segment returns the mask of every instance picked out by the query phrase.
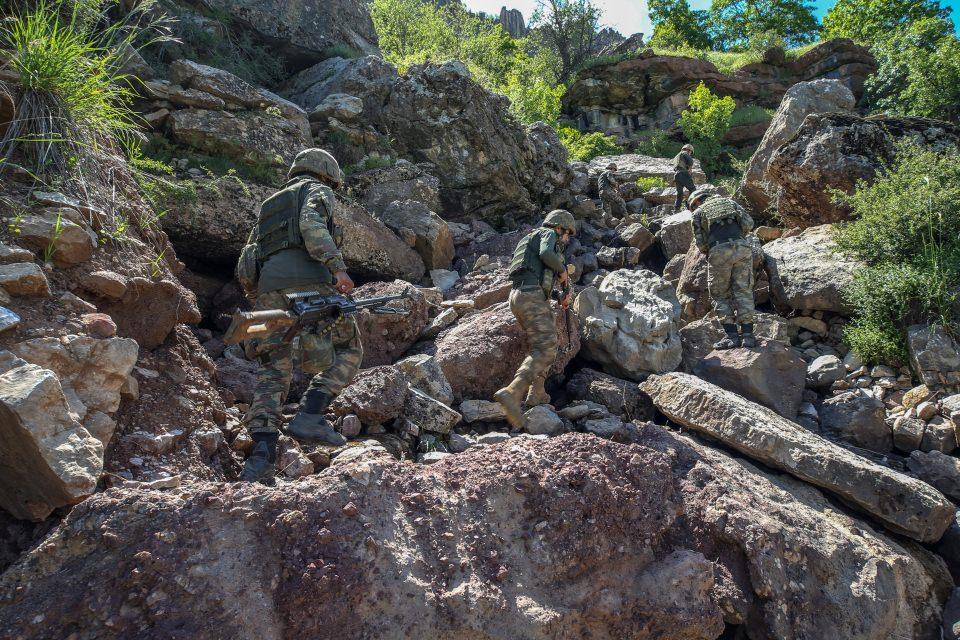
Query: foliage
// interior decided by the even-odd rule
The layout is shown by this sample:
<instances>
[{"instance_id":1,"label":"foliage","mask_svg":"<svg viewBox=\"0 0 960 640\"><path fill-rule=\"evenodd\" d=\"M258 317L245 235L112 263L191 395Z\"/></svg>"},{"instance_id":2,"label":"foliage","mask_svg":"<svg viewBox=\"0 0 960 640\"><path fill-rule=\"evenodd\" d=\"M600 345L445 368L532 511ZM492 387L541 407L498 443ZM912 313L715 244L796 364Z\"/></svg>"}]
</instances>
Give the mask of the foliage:
<instances>
[{"instance_id":1,"label":"foliage","mask_svg":"<svg viewBox=\"0 0 960 640\"><path fill-rule=\"evenodd\" d=\"M560 83L566 85L571 79L575 71L581 67L594 53L601 12L590 0L537 0L537 8L531 17L530 26L538 31L543 40L555 55L559 63L556 69L556 74Z\"/></svg>"},{"instance_id":2,"label":"foliage","mask_svg":"<svg viewBox=\"0 0 960 640\"><path fill-rule=\"evenodd\" d=\"M712 93L702 81L689 95L688 108L681 113L678 123L685 136L696 148L696 153L706 171L716 171L722 149L722 139L730 128L734 111L736 107L735 101L728 96L722 98Z\"/></svg>"},{"instance_id":3,"label":"foliage","mask_svg":"<svg viewBox=\"0 0 960 640\"><path fill-rule=\"evenodd\" d=\"M811 7L802 0L713 0L710 11L710 17L715 48L722 50L747 48L751 43L761 38L767 39L772 34L776 34L791 47L811 42L820 29Z\"/></svg>"},{"instance_id":4,"label":"foliage","mask_svg":"<svg viewBox=\"0 0 960 640\"><path fill-rule=\"evenodd\" d=\"M137 130L136 116L131 106L133 94L126 76L119 71L124 59L120 51L140 40L149 28L140 22L142 17L135 8L128 21L103 27L71 5L69 9L62 2L48 3L42 0L31 11L15 12L0 24L0 47L11 51L9 65L20 74L22 88L17 98L17 116L0 142L0 161L8 161L20 147L37 174L63 174L89 158L91 152L125 138L131 138Z\"/></svg>"},{"instance_id":5,"label":"foliage","mask_svg":"<svg viewBox=\"0 0 960 640\"><path fill-rule=\"evenodd\" d=\"M571 159L585 162L589 162L596 157L610 155L618 155L623 153L623 148L617 145L613 136L607 136L599 132L584 134L571 127L561 127L558 132L561 142L567 149Z\"/></svg>"},{"instance_id":6,"label":"foliage","mask_svg":"<svg viewBox=\"0 0 960 640\"><path fill-rule=\"evenodd\" d=\"M748 106L737 107L734 111L731 117L731 127L755 124L761 122L770 122L774 114L774 110L756 105L746 105Z\"/></svg>"},{"instance_id":7,"label":"foliage","mask_svg":"<svg viewBox=\"0 0 960 640\"><path fill-rule=\"evenodd\" d=\"M343 167L344 175L351 175L365 171L392 166L395 162L390 156L370 155L362 160L358 165L348 165Z\"/></svg>"},{"instance_id":8,"label":"foliage","mask_svg":"<svg viewBox=\"0 0 960 640\"><path fill-rule=\"evenodd\" d=\"M878 72L867 80L868 103L875 109L903 115L913 115L955 120L960 117L960 42L952 31L952 24L939 18L924 18L896 31L887 39L877 42L873 48L878 64Z\"/></svg>"},{"instance_id":9,"label":"foliage","mask_svg":"<svg viewBox=\"0 0 960 640\"><path fill-rule=\"evenodd\" d=\"M636 148L636 153L653 157L673 157L681 150L682 143L671 138L669 132L662 130L651 130L653 131L642 132Z\"/></svg>"},{"instance_id":10,"label":"foliage","mask_svg":"<svg viewBox=\"0 0 960 640\"><path fill-rule=\"evenodd\" d=\"M547 50L542 49L533 56L521 56L508 78L505 93L511 102L511 111L521 122L528 123L542 121L556 127L561 108L561 100L565 89L563 85L557 83L553 70L556 66L553 54Z\"/></svg>"},{"instance_id":11,"label":"foliage","mask_svg":"<svg viewBox=\"0 0 960 640\"><path fill-rule=\"evenodd\" d=\"M708 31L709 15L706 11L691 9L687 0L650 0L648 4L651 22L654 26L654 31L649 44L655 47L669 49L683 49L687 48L707 50L712 48L713 43Z\"/></svg>"},{"instance_id":12,"label":"foliage","mask_svg":"<svg viewBox=\"0 0 960 640\"><path fill-rule=\"evenodd\" d=\"M173 173L169 166L174 158L187 160L186 169L195 168L216 177L223 177L232 173L244 179L265 184L275 184L281 175L274 165L249 162L243 162L219 156L212 156L201 153L192 148L174 144L162 137L152 137L143 148L142 152L134 151L130 152L131 164L148 172L160 175Z\"/></svg>"},{"instance_id":13,"label":"foliage","mask_svg":"<svg viewBox=\"0 0 960 640\"><path fill-rule=\"evenodd\" d=\"M960 276L960 155L955 151L941 153L905 144L899 148L897 158L873 184L860 183L854 195L839 197L853 208L855 220L840 226L836 232L837 250L863 261L867 266L858 273L847 295L857 314L845 337L858 354L871 362L902 360L905 348L905 327L912 322L953 323L950 311L955 296L950 292Z\"/></svg>"},{"instance_id":14,"label":"foliage","mask_svg":"<svg viewBox=\"0 0 960 640\"><path fill-rule=\"evenodd\" d=\"M659 176L642 176L637 178L636 183L639 188L644 192L647 192L653 189L664 188L670 186L668 182Z\"/></svg>"},{"instance_id":15,"label":"foliage","mask_svg":"<svg viewBox=\"0 0 960 640\"><path fill-rule=\"evenodd\" d=\"M941 8L939 0L838 0L823 18L823 36L828 39L843 37L867 44L871 44L886 37L899 28L927 18L937 18L946 19L949 15L950 9Z\"/></svg>"}]
</instances>

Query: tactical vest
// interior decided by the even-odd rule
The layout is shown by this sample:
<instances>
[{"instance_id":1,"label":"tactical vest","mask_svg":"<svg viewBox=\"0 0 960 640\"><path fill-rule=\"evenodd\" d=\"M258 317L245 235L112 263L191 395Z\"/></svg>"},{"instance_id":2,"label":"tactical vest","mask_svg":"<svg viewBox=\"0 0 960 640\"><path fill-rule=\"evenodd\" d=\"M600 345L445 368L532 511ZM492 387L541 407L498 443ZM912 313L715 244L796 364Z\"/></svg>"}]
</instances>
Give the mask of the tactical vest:
<instances>
[{"instance_id":1,"label":"tactical vest","mask_svg":"<svg viewBox=\"0 0 960 640\"><path fill-rule=\"evenodd\" d=\"M745 238L741 227L735 204L723 198L718 198L711 201L707 201L700 209L699 213L707 225L709 246Z\"/></svg>"},{"instance_id":2,"label":"tactical vest","mask_svg":"<svg viewBox=\"0 0 960 640\"><path fill-rule=\"evenodd\" d=\"M545 227L541 227L534 230L520 241L515 250L510 266L509 275L514 287L523 290L543 289L548 299L553 288L553 271L546 268L540 258L540 245L545 233L557 237L553 230Z\"/></svg>"},{"instance_id":3,"label":"tactical vest","mask_svg":"<svg viewBox=\"0 0 960 640\"><path fill-rule=\"evenodd\" d=\"M329 284L332 280L332 275L326 266L312 259L308 253L300 229L300 215L309 187L317 182L310 178L298 178L287 183L284 188L269 198L261 205L257 226L257 259L261 267L258 288L260 293L313 284ZM328 212L327 223L332 237L337 238L332 212Z\"/></svg>"},{"instance_id":4,"label":"tactical vest","mask_svg":"<svg viewBox=\"0 0 960 640\"><path fill-rule=\"evenodd\" d=\"M681 151L673 160L674 166L674 171L690 171L693 166L692 158L685 152Z\"/></svg>"}]
</instances>

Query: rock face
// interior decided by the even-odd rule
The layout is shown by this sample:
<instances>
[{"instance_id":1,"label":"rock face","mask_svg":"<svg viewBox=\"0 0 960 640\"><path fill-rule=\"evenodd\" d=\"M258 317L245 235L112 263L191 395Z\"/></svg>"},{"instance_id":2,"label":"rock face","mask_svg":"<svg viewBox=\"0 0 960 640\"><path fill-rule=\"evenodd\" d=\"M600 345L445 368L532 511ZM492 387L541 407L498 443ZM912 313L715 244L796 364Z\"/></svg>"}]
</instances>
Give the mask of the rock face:
<instances>
[{"instance_id":1,"label":"rock face","mask_svg":"<svg viewBox=\"0 0 960 640\"><path fill-rule=\"evenodd\" d=\"M827 311L849 314L850 310L843 296L843 289L852 282L853 275L859 266L858 262L846 259L834 252L831 225L821 225L806 230L798 236L777 239L764 245L765 265L769 278L771 299L780 310Z\"/></svg>"},{"instance_id":2,"label":"rock face","mask_svg":"<svg viewBox=\"0 0 960 640\"><path fill-rule=\"evenodd\" d=\"M758 148L749 161L739 188L739 195L750 203L756 212L765 212L770 205L776 190L766 185L766 172L771 159L778 148L792 137L808 115L815 113L849 112L856 106L856 99L848 86L836 79L820 79L794 85L786 93Z\"/></svg>"},{"instance_id":3,"label":"rock face","mask_svg":"<svg viewBox=\"0 0 960 640\"><path fill-rule=\"evenodd\" d=\"M449 382L457 399L488 399L497 390L509 382L529 350L526 337L507 304L503 303L466 317L437 340L435 357ZM576 314L571 313L571 336L567 332L562 313L555 313L560 349L550 375L561 372L580 350L580 339Z\"/></svg>"},{"instance_id":4,"label":"rock face","mask_svg":"<svg viewBox=\"0 0 960 640\"><path fill-rule=\"evenodd\" d=\"M158 281L137 277L129 280L125 288L123 297L118 300L105 300L99 306L100 310L112 317L118 328L118 332L121 336L133 338L142 348L151 349L161 345L177 324L184 323L192 324L200 322L201 318L195 295L184 288L173 280L162 280Z\"/></svg>"},{"instance_id":5,"label":"rock face","mask_svg":"<svg viewBox=\"0 0 960 640\"><path fill-rule=\"evenodd\" d=\"M290 68L299 69L330 56L330 51L341 45L365 54L379 54L377 36L366 2L359 0L213 0L208 4L214 9L225 12L240 23L244 29L254 33L267 42L284 58Z\"/></svg>"},{"instance_id":6,"label":"rock face","mask_svg":"<svg viewBox=\"0 0 960 640\"><path fill-rule=\"evenodd\" d=\"M370 57L350 61L323 63L288 82L287 95L310 113L332 94L352 95L361 101L364 109L349 122L320 115L313 121L320 139L337 131L331 146L339 156L375 151L419 163L430 163L440 182L441 209L432 209L448 220L463 216L499 221L505 214L521 218L549 205L555 192L572 180L565 150L550 127L534 125L525 128L503 114L507 112L506 98L486 91L472 79L464 66L458 62L412 66L401 78L392 66ZM350 139L342 150L335 140Z\"/></svg>"},{"instance_id":7,"label":"rock face","mask_svg":"<svg viewBox=\"0 0 960 640\"><path fill-rule=\"evenodd\" d=\"M788 89L796 83L823 78L837 79L850 88L857 100L863 95L863 82L876 68L875 61L868 50L844 39L823 42L795 60L787 61L783 55L767 57L764 62L748 65L730 75L722 74L710 61L684 57L655 55L652 50L647 50L626 60L593 67L580 73L563 98L563 110L584 131L599 131L629 139L639 138L641 133L650 129L668 129L673 126L687 103L689 91L703 81L714 93L733 96L738 105L753 104L776 109ZM754 133L745 143L754 141L762 134Z\"/></svg>"},{"instance_id":8,"label":"rock face","mask_svg":"<svg viewBox=\"0 0 960 640\"><path fill-rule=\"evenodd\" d=\"M94 491L103 467L103 444L78 422L71 409L55 372L24 361L7 352L0 352L0 435L4 444L0 453L0 506L19 519L39 521L45 519L56 508L78 502Z\"/></svg>"},{"instance_id":9,"label":"rock face","mask_svg":"<svg viewBox=\"0 0 960 640\"><path fill-rule=\"evenodd\" d=\"M794 350L781 342L762 340L755 349L736 349L712 352L699 362L693 371L696 375L722 388L735 393L773 410L791 421L796 417L802 400L807 365Z\"/></svg>"},{"instance_id":10,"label":"rock face","mask_svg":"<svg viewBox=\"0 0 960 640\"><path fill-rule=\"evenodd\" d=\"M361 207L353 203L341 202L335 216L335 222L343 232L343 242L341 251L351 275L362 280L391 280L397 278L418 283L425 273L423 261L418 254L380 221L373 217Z\"/></svg>"},{"instance_id":11,"label":"rock face","mask_svg":"<svg viewBox=\"0 0 960 640\"><path fill-rule=\"evenodd\" d=\"M673 289L668 283L651 271L618 270L607 276L598 288L588 287L577 296L574 306L577 316L582 319L583 352L587 357L601 364L604 369L614 375L639 380L651 373L665 373L676 369L681 361L681 347L679 333L680 306Z\"/></svg>"},{"instance_id":12,"label":"rock face","mask_svg":"<svg viewBox=\"0 0 960 640\"><path fill-rule=\"evenodd\" d=\"M403 235L406 229L415 239L414 249L419 254L428 270L449 268L454 256L453 237L446 222L421 202L409 201L395 201L386 207L379 218L396 233Z\"/></svg>"},{"instance_id":13,"label":"rock face","mask_svg":"<svg viewBox=\"0 0 960 640\"><path fill-rule=\"evenodd\" d=\"M514 38L521 38L527 34L527 29L522 12L516 9L508 9L504 5L501 9L499 17L499 21L504 31Z\"/></svg>"},{"instance_id":14,"label":"rock face","mask_svg":"<svg viewBox=\"0 0 960 640\"><path fill-rule=\"evenodd\" d=\"M894 157L897 143L903 140L909 140L937 149L960 147L960 127L931 119L876 116L865 118L851 114L815 114L807 117L791 139L777 149L770 160L765 178L771 190L775 189L779 215L788 226L807 227L846 220L850 214L849 206L834 203L831 191L836 189L851 194L859 180L872 181L880 169Z\"/></svg>"},{"instance_id":15,"label":"rock face","mask_svg":"<svg viewBox=\"0 0 960 640\"><path fill-rule=\"evenodd\" d=\"M920 375L922 382L931 388L944 388L955 390L960 386L960 346L942 326L914 325L908 328L908 347L910 359L914 369Z\"/></svg>"},{"instance_id":16,"label":"rock face","mask_svg":"<svg viewBox=\"0 0 960 640\"><path fill-rule=\"evenodd\" d=\"M113 488L73 510L53 535L0 577L0 631L24 639L64 637L81 625L87 634L163 638L174 631L193 637L270 638L336 635L343 638L465 640L478 637L571 640L584 637L712 640L728 625L748 624L761 637L888 639L939 637L939 614L951 584L942 563L918 558L897 542L834 510L817 491L788 478L776 477L650 425L641 445L623 446L576 433L542 442L525 438L445 457L429 466L403 464L375 452L337 465L338 472L305 478L290 492L245 485L194 484L172 492ZM191 589L172 596L169 591L188 576ZM326 604L305 614L306 602ZM459 605L468 588L471 606Z\"/></svg>"},{"instance_id":17,"label":"rock face","mask_svg":"<svg viewBox=\"0 0 960 640\"><path fill-rule=\"evenodd\" d=\"M388 306L406 311L406 315L383 315L366 312L359 314L356 318L364 350L363 367L391 364L412 346L428 323L428 305L423 293L415 287L404 281L398 280L391 283L371 283L358 288L354 295L357 300L369 298L397 295L409 295L408 299L391 302Z\"/></svg>"},{"instance_id":18,"label":"rock face","mask_svg":"<svg viewBox=\"0 0 960 640\"><path fill-rule=\"evenodd\" d=\"M952 504L929 486L860 457L827 441L769 410L689 374L673 373L661 376L652 376L640 386L652 399L657 408L675 422L718 439L746 455L823 489L877 518L892 530L924 542L937 541L952 521L954 509Z\"/></svg>"},{"instance_id":19,"label":"rock face","mask_svg":"<svg viewBox=\"0 0 960 640\"><path fill-rule=\"evenodd\" d=\"M932 485L956 502L960 500L960 461L956 458L937 451L926 452L914 451L910 454L907 464L910 471L926 482Z\"/></svg>"}]
</instances>

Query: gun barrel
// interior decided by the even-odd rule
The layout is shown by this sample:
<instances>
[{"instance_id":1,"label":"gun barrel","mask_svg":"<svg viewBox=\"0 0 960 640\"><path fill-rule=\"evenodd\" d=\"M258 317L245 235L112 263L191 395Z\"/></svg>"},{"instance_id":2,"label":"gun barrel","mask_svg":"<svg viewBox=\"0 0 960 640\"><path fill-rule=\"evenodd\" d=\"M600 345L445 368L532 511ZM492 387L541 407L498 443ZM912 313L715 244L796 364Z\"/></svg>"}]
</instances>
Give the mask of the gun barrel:
<instances>
[{"instance_id":1,"label":"gun barrel","mask_svg":"<svg viewBox=\"0 0 960 640\"><path fill-rule=\"evenodd\" d=\"M409 294L396 294L398 295L384 296L354 301L357 308L368 308L381 306L389 302L405 299L409 299Z\"/></svg>"}]
</instances>

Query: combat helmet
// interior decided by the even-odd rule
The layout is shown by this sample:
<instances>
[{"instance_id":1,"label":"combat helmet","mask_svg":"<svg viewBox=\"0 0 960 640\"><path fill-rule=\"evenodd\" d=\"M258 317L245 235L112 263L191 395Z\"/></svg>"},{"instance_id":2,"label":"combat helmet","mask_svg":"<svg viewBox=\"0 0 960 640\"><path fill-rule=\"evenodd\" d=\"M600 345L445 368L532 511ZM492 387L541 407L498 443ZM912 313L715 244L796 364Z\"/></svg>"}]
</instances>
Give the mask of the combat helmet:
<instances>
[{"instance_id":1,"label":"combat helmet","mask_svg":"<svg viewBox=\"0 0 960 640\"><path fill-rule=\"evenodd\" d=\"M707 187L700 187L691 193L687 200L687 205L690 210L695 210L698 206L711 197L719 195L715 188Z\"/></svg>"},{"instance_id":2,"label":"combat helmet","mask_svg":"<svg viewBox=\"0 0 960 640\"><path fill-rule=\"evenodd\" d=\"M694 147L692 144L688 143L681 148L681 151L686 151L692 153L694 152Z\"/></svg>"},{"instance_id":3,"label":"combat helmet","mask_svg":"<svg viewBox=\"0 0 960 640\"><path fill-rule=\"evenodd\" d=\"M549 213L545 218L542 226L551 228L557 226L569 231L572 234L576 234L576 221L573 215L567 211L560 208Z\"/></svg>"},{"instance_id":4,"label":"combat helmet","mask_svg":"<svg viewBox=\"0 0 960 640\"><path fill-rule=\"evenodd\" d=\"M320 176L329 180L336 185L340 185L343 181L343 174L336 159L327 151L317 148L308 148L297 154L288 172L288 179L300 174L307 173Z\"/></svg>"}]
</instances>

